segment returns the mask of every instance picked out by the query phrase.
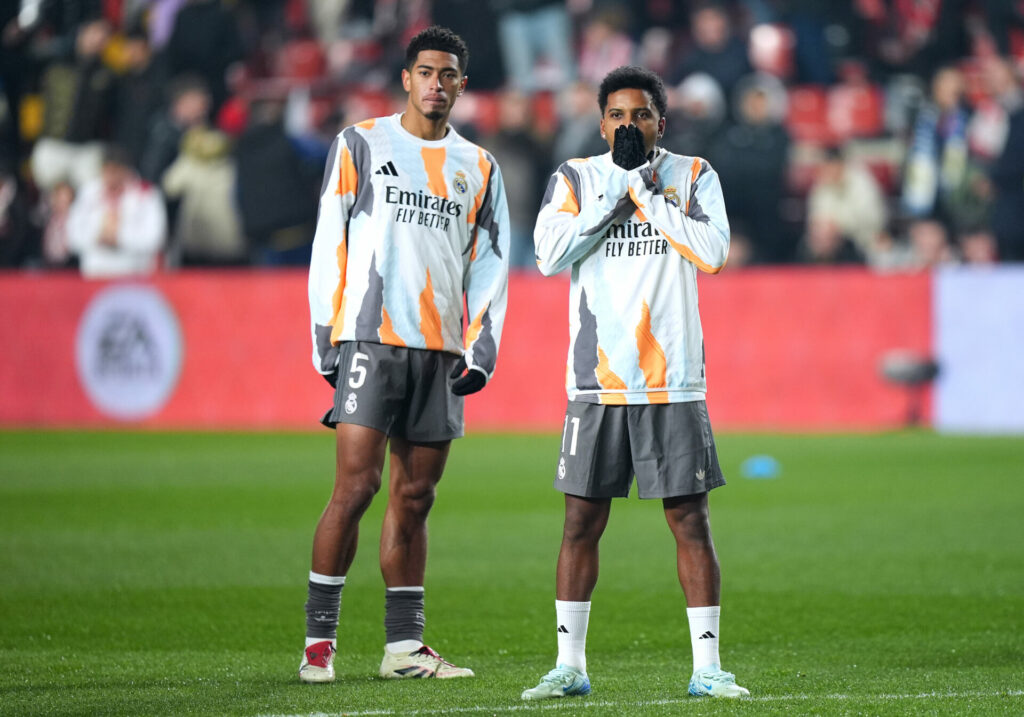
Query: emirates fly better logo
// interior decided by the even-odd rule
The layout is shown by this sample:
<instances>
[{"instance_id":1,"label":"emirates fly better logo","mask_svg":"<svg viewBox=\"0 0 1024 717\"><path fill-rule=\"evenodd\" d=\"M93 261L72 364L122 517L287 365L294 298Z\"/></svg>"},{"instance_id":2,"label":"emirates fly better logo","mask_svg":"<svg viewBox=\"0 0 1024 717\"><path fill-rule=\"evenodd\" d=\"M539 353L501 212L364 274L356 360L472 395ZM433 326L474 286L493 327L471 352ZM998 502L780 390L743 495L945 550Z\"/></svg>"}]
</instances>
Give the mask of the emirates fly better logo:
<instances>
[{"instance_id":1,"label":"emirates fly better logo","mask_svg":"<svg viewBox=\"0 0 1024 717\"><path fill-rule=\"evenodd\" d=\"M138 285L119 285L103 289L92 299L80 322L76 342L76 363L80 380L87 394L98 410L111 417L126 420L142 419L159 411L171 395L179 377L182 358L182 340L178 321L172 308L155 288Z\"/></svg>"}]
</instances>

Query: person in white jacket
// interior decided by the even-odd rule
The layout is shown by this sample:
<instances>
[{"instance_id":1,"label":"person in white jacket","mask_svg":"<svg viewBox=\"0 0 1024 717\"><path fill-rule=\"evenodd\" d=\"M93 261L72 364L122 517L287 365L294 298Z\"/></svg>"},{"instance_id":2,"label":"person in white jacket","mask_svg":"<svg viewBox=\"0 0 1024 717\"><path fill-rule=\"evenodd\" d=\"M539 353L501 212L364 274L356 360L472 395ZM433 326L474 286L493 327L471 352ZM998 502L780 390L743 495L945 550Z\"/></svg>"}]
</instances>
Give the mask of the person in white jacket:
<instances>
[{"instance_id":1,"label":"person in white jacket","mask_svg":"<svg viewBox=\"0 0 1024 717\"><path fill-rule=\"evenodd\" d=\"M106 149L100 176L84 185L72 205L67 224L68 243L71 251L79 256L81 273L88 278L111 278L150 274L156 270L167 232L167 220L163 197L157 188L139 179L125 150L115 145Z\"/></svg>"},{"instance_id":2,"label":"person in white jacket","mask_svg":"<svg viewBox=\"0 0 1024 717\"><path fill-rule=\"evenodd\" d=\"M385 646L379 674L386 679L469 678L474 671L448 663L424 642L424 581L427 552L427 522L452 440L463 435L463 396L482 390L494 374L507 302L509 235L508 206L500 169L491 154L460 136L447 122L453 106L465 87L468 50L461 37L436 25L417 34L408 45L402 79L408 98L404 113L368 119L343 129L330 151L322 189L309 276L310 326L314 368L335 388L334 404L321 421L336 430L337 459L334 490L315 531L306 607L306 643L298 675L303 682L333 682L341 593L356 552L360 521L381 486L385 454L390 451L388 501L381 532L380 565L385 584Z\"/></svg>"},{"instance_id":3,"label":"person in white jacket","mask_svg":"<svg viewBox=\"0 0 1024 717\"><path fill-rule=\"evenodd\" d=\"M657 75L640 67L621 67L608 74L600 85L601 132L611 152L566 162L552 176L538 216L534 236L538 267L546 276L570 269L570 342L566 378L568 405L554 487L565 494L564 533L557 567L556 616L558 655L555 668L521 696L526 701L589 694L585 649L592 594L598 579L598 545L609 518L612 499L628 496L635 476L640 499L660 499L676 545L678 578L686 596L694 669L687 689L693 696L735 698L750 694L719 666L720 571L709 524L708 492L725 484L705 403L706 386L703 337L698 308L697 271L716 275L725 265L731 236L718 175L705 159L671 153L657 145L665 130L666 93Z\"/></svg>"}]
</instances>

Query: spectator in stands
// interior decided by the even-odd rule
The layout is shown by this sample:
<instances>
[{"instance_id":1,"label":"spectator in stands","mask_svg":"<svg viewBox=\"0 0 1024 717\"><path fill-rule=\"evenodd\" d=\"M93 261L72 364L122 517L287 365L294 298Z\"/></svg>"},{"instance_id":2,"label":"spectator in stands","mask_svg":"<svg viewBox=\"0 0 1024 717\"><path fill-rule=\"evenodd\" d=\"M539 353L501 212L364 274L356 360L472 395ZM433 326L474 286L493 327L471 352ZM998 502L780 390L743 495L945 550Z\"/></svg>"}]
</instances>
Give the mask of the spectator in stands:
<instances>
[{"instance_id":1,"label":"spectator in stands","mask_svg":"<svg viewBox=\"0 0 1024 717\"><path fill-rule=\"evenodd\" d=\"M810 219L807 224L807 229L803 239L797 250L797 260L803 263L822 265L864 264L864 257L850 237L844 234L837 224L829 217L824 216Z\"/></svg>"},{"instance_id":2,"label":"spectator in stands","mask_svg":"<svg viewBox=\"0 0 1024 717\"><path fill-rule=\"evenodd\" d=\"M125 59L125 69L117 84L114 130L114 142L128 150L136 167L141 167L143 153L149 138L149 130L164 102L166 81L163 63L155 58L149 43L148 37L141 27L127 32L123 41L123 55Z\"/></svg>"},{"instance_id":3,"label":"spectator in stands","mask_svg":"<svg viewBox=\"0 0 1024 717\"><path fill-rule=\"evenodd\" d=\"M919 2L887 1L872 0L853 3L854 10L863 18L865 26L865 48L877 75L886 76L901 73L908 73L927 78L935 68L950 64L967 55L969 50L964 19L967 0L931 0Z\"/></svg>"},{"instance_id":4,"label":"spectator in stands","mask_svg":"<svg viewBox=\"0 0 1024 717\"><path fill-rule=\"evenodd\" d=\"M948 229L942 221L932 218L924 218L911 221L907 229L907 235L911 256L909 268L919 270L928 270L944 265L956 263L957 259L954 249L950 242Z\"/></svg>"},{"instance_id":5,"label":"spectator in stands","mask_svg":"<svg viewBox=\"0 0 1024 717\"><path fill-rule=\"evenodd\" d=\"M964 263L976 265L987 265L995 263L998 259L998 248L996 238L990 231L983 229L961 234L958 239L960 254Z\"/></svg>"},{"instance_id":6,"label":"spectator in stands","mask_svg":"<svg viewBox=\"0 0 1024 717\"><path fill-rule=\"evenodd\" d=\"M176 14L173 30L165 48L170 76L195 73L204 79L211 97L213 111L216 112L228 96L227 83L228 68L243 57L243 48L238 28L238 22L229 6L219 0L189 0Z\"/></svg>"},{"instance_id":7,"label":"spectator in stands","mask_svg":"<svg viewBox=\"0 0 1024 717\"><path fill-rule=\"evenodd\" d=\"M172 245L175 256L185 265L234 265L247 263L247 251L235 202L235 187L236 173L229 138L221 131L197 125L189 130L183 138L181 153L164 174L162 183L166 197L181 200L175 220Z\"/></svg>"},{"instance_id":8,"label":"spectator in stands","mask_svg":"<svg viewBox=\"0 0 1024 717\"><path fill-rule=\"evenodd\" d=\"M503 93L500 100L499 125L496 133L481 143L490 150L501 169L507 192L510 226L510 265L517 268L536 267L533 237L533 229L547 177L549 149L534 133L531 126L532 114L529 97L511 89Z\"/></svg>"},{"instance_id":9,"label":"spectator in stands","mask_svg":"<svg viewBox=\"0 0 1024 717\"><path fill-rule=\"evenodd\" d=\"M969 152L967 133L970 114L964 100L965 84L962 72L954 66L948 66L939 70L933 79L931 99L921 108L913 127L902 189L902 207L910 217L940 216L946 221L955 222L958 208L955 199L969 179Z\"/></svg>"},{"instance_id":10,"label":"spectator in stands","mask_svg":"<svg viewBox=\"0 0 1024 717\"><path fill-rule=\"evenodd\" d=\"M887 205L881 188L871 172L862 165L845 158L840 148L830 148L818 168L816 178L809 191L807 203L807 214L809 223L828 219L837 227L840 233L850 238L872 266L886 252L887 242L885 235L888 219Z\"/></svg>"},{"instance_id":11,"label":"spectator in stands","mask_svg":"<svg viewBox=\"0 0 1024 717\"><path fill-rule=\"evenodd\" d=\"M789 136L782 122L785 112L785 90L775 77L754 74L737 86L739 121L721 133L704 156L715 166L720 176L731 222L735 219L741 220L749 229L758 262L781 262L791 260L793 253L792 241L783 225L780 211L785 185L786 164L789 150Z\"/></svg>"},{"instance_id":12,"label":"spectator in stands","mask_svg":"<svg viewBox=\"0 0 1024 717\"><path fill-rule=\"evenodd\" d=\"M1024 110L1019 83L1014 75L1010 74L1011 86L1001 95L1007 111L1007 129L1006 138L1001 151L989 170L993 194L991 213L991 225L997 240L1001 261L1024 262Z\"/></svg>"},{"instance_id":13,"label":"spectator in stands","mask_svg":"<svg viewBox=\"0 0 1024 717\"><path fill-rule=\"evenodd\" d=\"M691 13L691 29L693 45L677 65L671 77L671 83L677 84L693 73L700 72L710 75L717 81L727 97L731 97L740 79L752 71L748 56L746 43L734 33L731 20L725 8L719 2L700 2Z\"/></svg>"},{"instance_id":14,"label":"spectator in stands","mask_svg":"<svg viewBox=\"0 0 1024 717\"><path fill-rule=\"evenodd\" d=\"M573 56L573 37L568 11L564 0L489 0L498 18L498 30L507 76L511 86L525 93L560 87L574 80L576 72ZM537 66L542 59L547 62L543 69Z\"/></svg>"},{"instance_id":15,"label":"spectator in stands","mask_svg":"<svg viewBox=\"0 0 1024 717\"><path fill-rule=\"evenodd\" d=\"M47 189L68 177L74 186L79 187L99 174L103 153L103 141L109 136L115 87L115 74L102 62L101 54L109 39L111 30L105 19L95 19L84 23L77 31L74 56L54 62L44 72L42 78L42 95L44 106L42 135L36 143L31 156L31 167L36 186Z\"/></svg>"},{"instance_id":16,"label":"spectator in stands","mask_svg":"<svg viewBox=\"0 0 1024 717\"><path fill-rule=\"evenodd\" d=\"M578 81L567 86L560 92L557 105L559 118L558 125L553 142L550 171L554 171L561 163L572 158L580 158L600 154L606 151L607 143L600 135L599 126L600 114L598 106L594 100L596 89L586 82Z\"/></svg>"},{"instance_id":17,"label":"spectator in stands","mask_svg":"<svg viewBox=\"0 0 1024 717\"><path fill-rule=\"evenodd\" d=\"M30 205L16 173L13 163L6 160L0 160L0 267L21 267L38 253L38 237L30 220Z\"/></svg>"},{"instance_id":18,"label":"spectator in stands","mask_svg":"<svg viewBox=\"0 0 1024 717\"><path fill-rule=\"evenodd\" d=\"M68 181L61 181L45 195L42 209L44 225L42 240L42 257L44 266L51 268L67 268L74 265L68 237L68 221L75 194L74 190Z\"/></svg>"},{"instance_id":19,"label":"spectator in stands","mask_svg":"<svg viewBox=\"0 0 1024 717\"><path fill-rule=\"evenodd\" d=\"M68 239L71 250L79 256L81 272L86 278L108 278L152 273L156 268L165 239L167 222L163 198L156 187L141 180L136 173L126 150L112 145L105 151L100 177L84 185L72 205L67 223Z\"/></svg>"},{"instance_id":20,"label":"spectator in stands","mask_svg":"<svg viewBox=\"0 0 1024 717\"><path fill-rule=\"evenodd\" d=\"M688 76L670 96L669 116L663 146L677 153L693 156L703 156L717 140L719 133L723 130L727 104L720 87L715 79L704 73L695 73Z\"/></svg>"},{"instance_id":21,"label":"spectator in stands","mask_svg":"<svg viewBox=\"0 0 1024 717\"><path fill-rule=\"evenodd\" d=\"M204 80L196 75L184 75L174 79L170 84L168 106L152 123L139 165L140 175L148 182L159 183L164 173L178 155L183 136L190 128L207 125L211 104L211 98Z\"/></svg>"},{"instance_id":22,"label":"spectator in stands","mask_svg":"<svg viewBox=\"0 0 1024 717\"><path fill-rule=\"evenodd\" d=\"M585 22L582 31L581 47L579 53L579 74L581 79L592 84L599 84L604 77L615 68L632 63L635 47L629 35L625 32L628 22L626 11L620 6L616 4L601 9Z\"/></svg>"},{"instance_id":23,"label":"spectator in stands","mask_svg":"<svg viewBox=\"0 0 1024 717\"><path fill-rule=\"evenodd\" d=\"M255 263L274 266L287 265L309 265L317 203L316 198L320 185L319 171L313 171L304 163L283 128L283 102L268 100L257 103L252 107L249 126L238 141L235 149L238 205L251 256Z\"/></svg>"}]
</instances>

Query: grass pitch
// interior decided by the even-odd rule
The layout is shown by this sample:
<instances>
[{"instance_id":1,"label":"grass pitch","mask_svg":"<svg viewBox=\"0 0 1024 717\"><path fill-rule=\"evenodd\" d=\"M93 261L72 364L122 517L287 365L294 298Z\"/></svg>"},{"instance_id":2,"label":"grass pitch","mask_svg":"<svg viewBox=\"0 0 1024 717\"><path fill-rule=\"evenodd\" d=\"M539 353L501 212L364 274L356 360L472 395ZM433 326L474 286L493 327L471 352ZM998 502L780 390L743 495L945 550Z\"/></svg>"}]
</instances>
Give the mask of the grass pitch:
<instances>
[{"instance_id":1,"label":"grass pitch","mask_svg":"<svg viewBox=\"0 0 1024 717\"><path fill-rule=\"evenodd\" d=\"M1024 440L952 438L920 433L868 436L720 436L719 448L730 485L712 494L712 523L723 568L723 661L753 696L736 704L685 698L691 660L683 599L675 578L673 543L657 502L617 501L602 547L602 574L594 598L588 650L592 695L553 703L521 703L519 693L553 665L553 580L561 526L562 499L551 488L558 436L474 435L456 442L430 523L431 542L427 581L427 640L444 655L477 671L474 680L389 682L375 678L383 641L383 584L375 561L384 494L363 521L362 544L344 592L336 684L301 686L296 677L304 629L303 605L312 529L331 487L333 435L0 432L0 714L351 714L355 715L560 713L592 715L742 714L1004 714L1024 712ZM783 474L775 480L745 480L738 469L743 458L765 452L780 460Z\"/></svg>"}]
</instances>

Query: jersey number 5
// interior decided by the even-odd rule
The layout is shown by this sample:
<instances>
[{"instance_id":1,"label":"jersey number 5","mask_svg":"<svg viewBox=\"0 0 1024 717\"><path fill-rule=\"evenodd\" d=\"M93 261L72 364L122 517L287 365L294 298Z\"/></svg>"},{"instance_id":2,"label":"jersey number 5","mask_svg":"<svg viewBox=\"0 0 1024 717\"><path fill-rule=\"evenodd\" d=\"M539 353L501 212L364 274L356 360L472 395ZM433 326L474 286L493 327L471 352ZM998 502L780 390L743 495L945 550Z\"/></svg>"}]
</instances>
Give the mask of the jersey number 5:
<instances>
[{"instance_id":1,"label":"jersey number 5","mask_svg":"<svg viewBox=\"0 0 1024 717\"><path fill-rule=\"evenodd\" d=\"M365 381L367 372L366 367L359 364L360 360L369 360L369 356L365 353L357 352L353 356L350 368L350 376L347 384L353 389L357 389L362 386Z\"/></svg>"}]
</instances>

